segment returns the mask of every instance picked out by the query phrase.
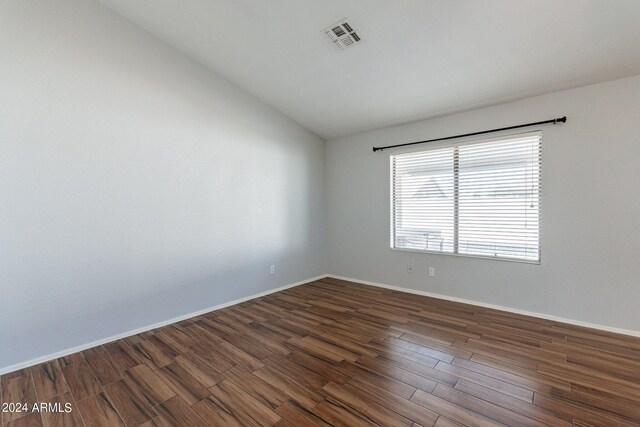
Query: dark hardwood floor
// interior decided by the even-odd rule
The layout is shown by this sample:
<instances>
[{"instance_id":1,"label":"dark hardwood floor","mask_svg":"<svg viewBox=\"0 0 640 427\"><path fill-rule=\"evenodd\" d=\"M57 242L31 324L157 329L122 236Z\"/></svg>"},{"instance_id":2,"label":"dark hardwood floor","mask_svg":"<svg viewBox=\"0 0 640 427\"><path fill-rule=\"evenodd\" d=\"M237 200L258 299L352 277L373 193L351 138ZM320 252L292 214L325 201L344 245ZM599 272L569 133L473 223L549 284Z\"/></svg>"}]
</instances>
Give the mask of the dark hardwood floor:
<instances>
[{"instance_id":1,"label":"dark hardwood floor","mask_svg":"<svg viewBox=\"0 0 640 427\"><path fill-rule=\"evenodd\" d=\"M403 426L511 425L592 426L640 425L640 339L529 317L331 279L325 279L230 307L5 375L0 378L3 402L71 404L71 413L39 412L2 413L2 426L172 426L239 425L262 426L366 425Z\"/></svg>"}]
</instances>

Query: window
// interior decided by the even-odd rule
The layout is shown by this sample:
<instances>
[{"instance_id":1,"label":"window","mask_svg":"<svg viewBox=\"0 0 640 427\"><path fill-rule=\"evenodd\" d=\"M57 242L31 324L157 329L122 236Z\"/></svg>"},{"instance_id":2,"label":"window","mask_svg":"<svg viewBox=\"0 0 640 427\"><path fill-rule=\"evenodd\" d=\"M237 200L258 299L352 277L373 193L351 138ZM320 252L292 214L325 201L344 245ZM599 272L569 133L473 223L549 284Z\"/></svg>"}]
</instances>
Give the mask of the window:
<instances>
[{"instance_id":1,"label":"window","mask_svg":"<svg viewBox=\"0 0 640 427\"><path fill-rule=\"evenodd\" d=\"M537 263L540 259L540 241L539 237L540 211L541 133L532 133L479 142L463 143L446 147L391 156L391 248L396 249L508 259Z\"/></svg>"}]
</instances>

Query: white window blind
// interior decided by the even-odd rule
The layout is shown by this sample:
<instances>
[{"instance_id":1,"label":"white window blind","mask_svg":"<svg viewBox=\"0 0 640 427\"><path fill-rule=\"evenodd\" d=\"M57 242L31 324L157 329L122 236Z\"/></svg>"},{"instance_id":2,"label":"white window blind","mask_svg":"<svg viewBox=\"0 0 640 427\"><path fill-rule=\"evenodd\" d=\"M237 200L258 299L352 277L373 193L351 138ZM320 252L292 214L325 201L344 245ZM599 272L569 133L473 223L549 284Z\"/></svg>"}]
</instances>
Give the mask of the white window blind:
<instances>
[{"instance_id":1,"label":"white window blind","mask_svg":"<svg viewBox=\"0 0 640 427\"><path fill-rule=\"evenodd\" d=\"M489 141L466 143L440 148L391 156L391 246L395 249L445 253L538 262L540 258L540 241L539 237L540 217L541 133L534 133L501 138Z\"/></svg>"}]
</instances>

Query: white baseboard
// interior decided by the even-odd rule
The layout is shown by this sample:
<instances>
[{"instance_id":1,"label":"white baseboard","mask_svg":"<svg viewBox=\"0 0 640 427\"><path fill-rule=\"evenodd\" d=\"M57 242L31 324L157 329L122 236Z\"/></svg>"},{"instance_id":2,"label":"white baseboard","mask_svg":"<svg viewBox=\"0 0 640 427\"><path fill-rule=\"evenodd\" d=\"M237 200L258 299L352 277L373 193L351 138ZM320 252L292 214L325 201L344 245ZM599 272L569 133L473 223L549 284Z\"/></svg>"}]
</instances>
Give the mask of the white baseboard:
<instances>
[{"instance_id":1,"label":"white baseboard","mask_svg":"<svg viewBox=\"0 0 640 427\"><path fill-rule=\"evenodd\" d=\"M640 331L631 330L606 326L540 313L517 309L460 298L438 294L401 287L362 280L330 274L327 277L393 290L408 293L430 297L438 299L468 304L528 316L589 328L631 336L640 337Z\"/></svg>"},{"instance_id":2,"label":"white baseboard","mask_svg":"<svg viewBox=\"0 0 640 427\"><path fill-rule=\"evenodd\" d=\"M579 326L626 335L640 337L640 331L612 327L574 320L551 315L523 310L471 300L438 294L385 284L352 278L329 274L325 274L256 294L183 315L150 325L78 346L6 367L0 369L0 375L52 360L97 346L184 320L260 297L328 277L407 293L421 295L434 298L499 310Z\"/></svg>"},{"instance_id":3,"label":"white baseboard","mask_svg":"<svg viewBox=\"0 0 640 427\"><path fill-rule=\"evenodd\" d=\"M0 369L0 375L4 374L59 358L100 345L131 336L154 329L214 311L277 292L311 282L325 278L328 275L322 275L286 285L260 293L249 296L183 315L176 317L150 325L142 327L119 334L54 353L50 354L6 367Z\"/></svg>"}]
</instances>

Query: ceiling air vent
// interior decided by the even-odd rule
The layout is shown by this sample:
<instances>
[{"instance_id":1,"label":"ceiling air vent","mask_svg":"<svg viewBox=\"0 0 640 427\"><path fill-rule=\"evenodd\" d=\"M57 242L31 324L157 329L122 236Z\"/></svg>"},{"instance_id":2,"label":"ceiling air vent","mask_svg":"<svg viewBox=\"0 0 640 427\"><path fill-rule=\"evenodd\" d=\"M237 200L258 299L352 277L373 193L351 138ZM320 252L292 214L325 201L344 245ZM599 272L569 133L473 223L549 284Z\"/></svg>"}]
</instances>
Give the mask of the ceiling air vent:
<instances>
[{"instance_id":1,"label":"ceiling air vent","mask_svg":"<svg viewBox=\"0 0 640 427\"><path fill-rule=\"evenodd\" d=\"M330 26L324 30L325 35L329 38L334 45L341 50L343 50L361 41L361 37L356 32L352 25L348 23L347 19L343 19L342 21Z\"/></svg>"}]
</instances>

